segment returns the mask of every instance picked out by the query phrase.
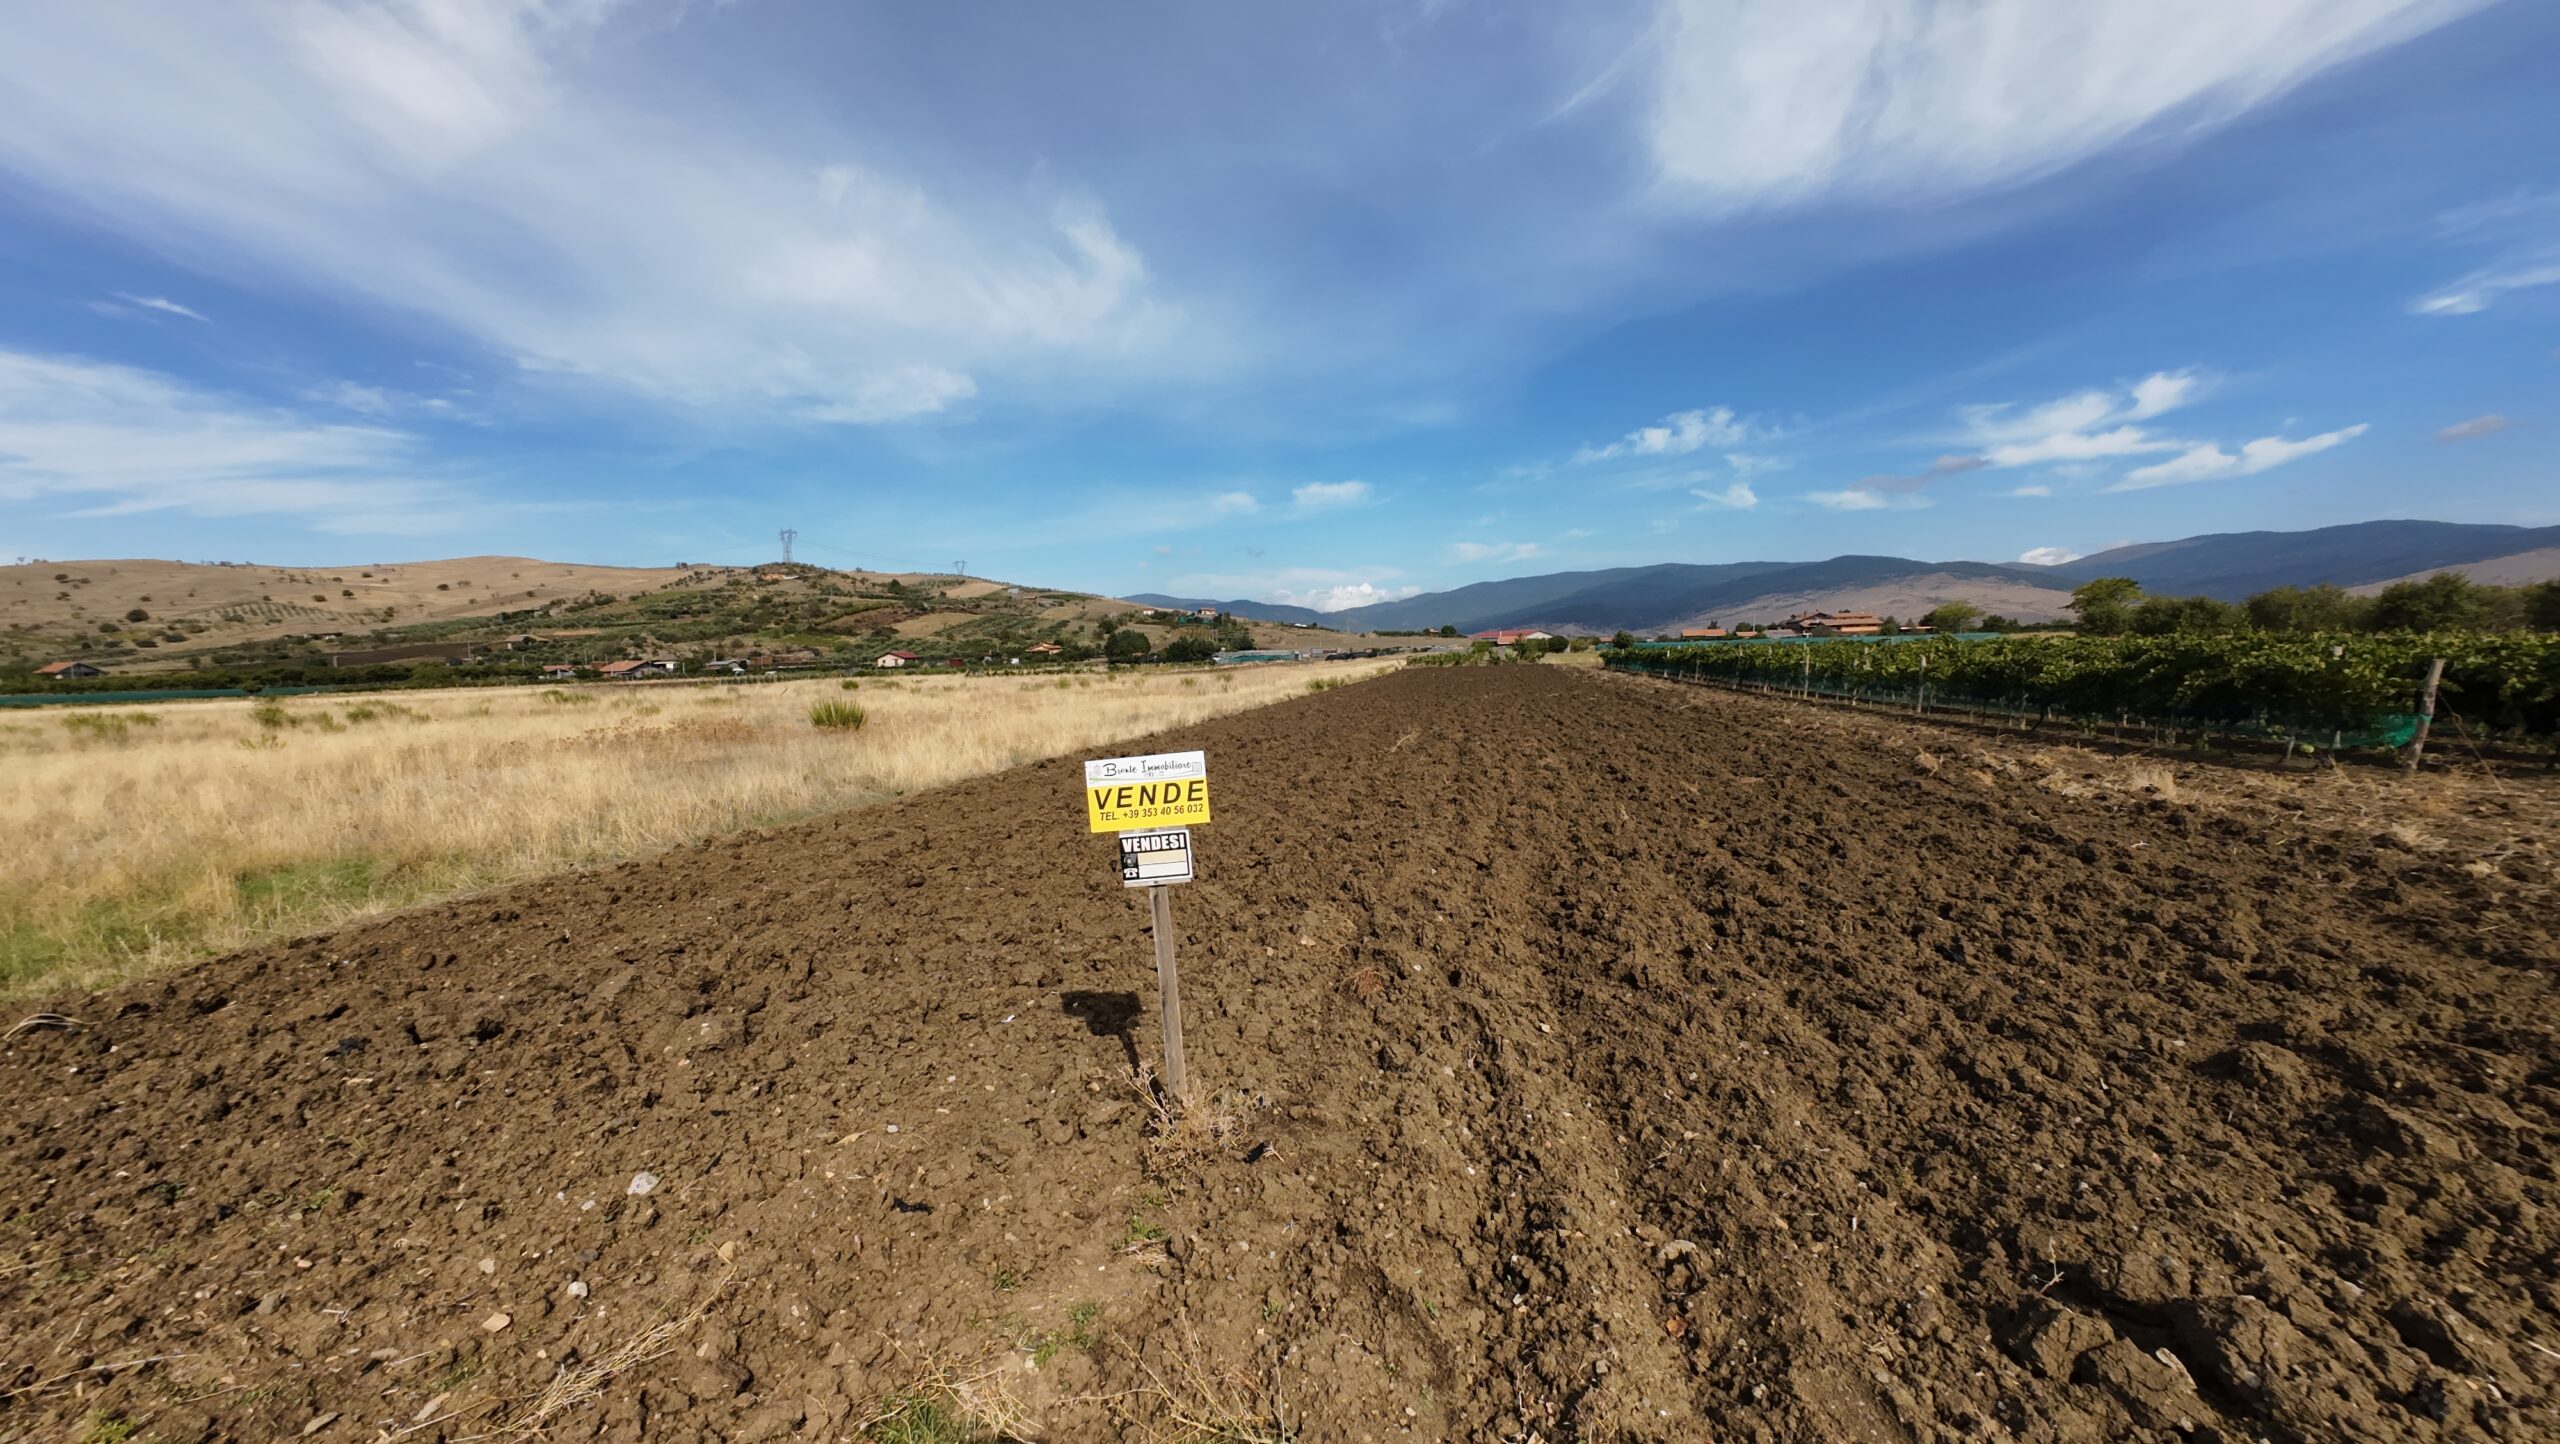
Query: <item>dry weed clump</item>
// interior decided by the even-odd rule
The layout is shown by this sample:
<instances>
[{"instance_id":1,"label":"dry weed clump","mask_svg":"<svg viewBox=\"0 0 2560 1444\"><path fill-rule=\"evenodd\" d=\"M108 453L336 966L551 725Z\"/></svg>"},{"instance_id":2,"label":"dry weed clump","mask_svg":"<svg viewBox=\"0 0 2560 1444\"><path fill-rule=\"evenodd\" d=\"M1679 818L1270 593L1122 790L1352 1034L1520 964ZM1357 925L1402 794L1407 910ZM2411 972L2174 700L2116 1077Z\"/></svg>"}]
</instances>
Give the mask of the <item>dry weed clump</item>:
<instances>
[{"instance_id":1,"label":"dry weed clump","mask_svg":"<svg viewBox=\"0 0 2560 1444\"><path fill-rule=\"evenodd\" d=\"M1274 1371L1215 1363L1195 1332L1186 1330L1158 1356L1142 1363L1145 1383L1112 1399L1113 1410L1136 1437L1150 1444L1294 1444L1300 1435L1290 1420Z\"/></svg>"},{"instance_id":2,"label":"dry weed clump","mask_svg":"<svg viewBox=\"0 0 2560 1444\"><path fill-rule=\"evenodd\" d=\"M1039 1436L1039 1425L1027 1406L1014 1395L1002 1362L969 1374L938 1367L890 1394L854 1423L854 1437L868 1444L1026 1444Z\"/></svg>"},{"instance_id":3,"label":"dry weed clump","mask_svg":"<svg viewBox=\"0 0 2560 1444\"><path fill-rule=\"evenodd\" d=\"M1387 987L1388 977L1384 970L1374 964L1364 964L1345 974L1341 986L1360 1001L1368 1001Z\"/></svg>"},{"instance_id":4,"label":"dry weed clump","mask_svg":"<svg viewBox=\"0 0 2560 1444\"><path fill-rule=\"evenodd\" d=\"M0 729L0 830L12 839L10 867L0 871L0 996L106 983L165 965L485 886L642 855L693 840L879 800L1300 695L1310 675L1364 677L1390 670L1376 661L1262 668L1215 687L1181 688L1178 675L1127 674L1024 693L1018 679L941 677L897 686L864 684L860 740L809 723L812 707L846 695L834 677L735 684L661 683L403 693L399 699L274 698L129 704L72 714L62 725Z\"/></svg>"},{"instance_id":5,"label":"dry weed clump","mask_svg":"<svg viewBox=\"0 0 2560 1444\"><path fill-rule=\"evenodd\" d=\"M1142 1062L1130 1073L1130 1083L1148 1115L1144 1168L1149 1177L1167 1183L1203 1175L1209 1162L1234 1154L1242 1134L1242 1117L1215 1094L1206 1100L1172 1098L1146 1063Z\"/></svg>"},{"instance_id":6,"label":"dry weed clump","mask_svg":"<svg viewBox=\"0 0 2560 1444\"><path fill-rule=\"evenodd\" d=\"M669 1352L724 1299L737 1280L733 1274L720 1279L704 1298L680 1316L670 1318L572 1368L563 1367L534 1399L500 1426L494 1438L537 1437L558 1415L599 1398L614 1379Z\"/></svg>"}]
</instances>

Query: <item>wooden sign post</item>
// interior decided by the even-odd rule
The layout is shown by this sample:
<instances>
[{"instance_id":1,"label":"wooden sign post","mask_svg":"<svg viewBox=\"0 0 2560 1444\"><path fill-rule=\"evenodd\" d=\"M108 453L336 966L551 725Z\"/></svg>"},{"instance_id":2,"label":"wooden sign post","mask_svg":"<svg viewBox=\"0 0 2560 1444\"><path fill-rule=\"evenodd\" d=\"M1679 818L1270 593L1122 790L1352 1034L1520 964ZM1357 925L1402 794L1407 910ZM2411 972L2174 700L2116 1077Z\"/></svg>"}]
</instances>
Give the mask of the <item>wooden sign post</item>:
<instances>
[{"instance_id":1,"label":"wooden sign post","mask_svg":"<svg viewBox=\"0 0 2560 1444\"><path fill-rule=\"evenodd\" d=\"M1210 820L1204 752L1193 752L1088 761L1085 765L1089 831L1118 833L1119 873L1124 886L1147 888L1159 987L1165 1087L1176 1105L1187 1100L1188 1089L1169 887L1194 880L1195 866L1190 827Z\"/></svg>"}]
</instances>

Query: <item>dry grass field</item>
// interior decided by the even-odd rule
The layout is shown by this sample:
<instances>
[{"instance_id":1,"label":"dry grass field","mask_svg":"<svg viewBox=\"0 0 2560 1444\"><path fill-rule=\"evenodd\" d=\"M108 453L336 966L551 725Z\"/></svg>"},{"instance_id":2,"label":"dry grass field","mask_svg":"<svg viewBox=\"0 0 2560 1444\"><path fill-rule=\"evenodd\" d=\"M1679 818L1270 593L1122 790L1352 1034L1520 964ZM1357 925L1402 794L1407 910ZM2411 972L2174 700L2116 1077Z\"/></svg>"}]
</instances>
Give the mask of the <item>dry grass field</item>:
<instances>
[{"instance_id":1,"label":"dry grass field","mask_svg":"<svg viewBox=\"0 0 2560 1444\"><path fill-rule=\"evenodd\" d=\"M1102 676L862 678L851 691L832 678L781 682L489 689L0 712L0 766L13 780L0 805L13 863L0 878L0 994L99 984L164 965L504 881L639 855L693 839L881 799L1299 695L1314 682L1372 676L1388 664L1372 662ZM861 708L859 728L818 728L810 712L828 702Z\"/></svg>"}]
</instances>

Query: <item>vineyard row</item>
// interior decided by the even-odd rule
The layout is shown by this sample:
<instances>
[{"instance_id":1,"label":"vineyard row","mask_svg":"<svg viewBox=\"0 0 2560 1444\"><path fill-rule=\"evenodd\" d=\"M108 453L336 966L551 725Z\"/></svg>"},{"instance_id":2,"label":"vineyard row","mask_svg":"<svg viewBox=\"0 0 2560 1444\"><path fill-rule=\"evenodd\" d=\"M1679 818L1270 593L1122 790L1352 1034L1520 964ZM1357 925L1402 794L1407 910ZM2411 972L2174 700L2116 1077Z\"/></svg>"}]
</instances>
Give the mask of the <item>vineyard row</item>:
<instances>
[{"instance_id":1,"label":"vineyard row","mask_svg":"<svg viewBox=\"0 0 2560 1444\"><path fill-rule=\"evenodd\" d=\"M2438 708L2475 732L2550 738L2560 729L2560 637L2526 633L2428 633L2378 636L2341 634L1808 641L1788 644L1718 643L1613 650L1607 661L1612 669L1877 701L2109 723L2121 721L2239 735L2387 745L2405 735L2431 658L2445 660Z\"/></svg>"}]
</instances>

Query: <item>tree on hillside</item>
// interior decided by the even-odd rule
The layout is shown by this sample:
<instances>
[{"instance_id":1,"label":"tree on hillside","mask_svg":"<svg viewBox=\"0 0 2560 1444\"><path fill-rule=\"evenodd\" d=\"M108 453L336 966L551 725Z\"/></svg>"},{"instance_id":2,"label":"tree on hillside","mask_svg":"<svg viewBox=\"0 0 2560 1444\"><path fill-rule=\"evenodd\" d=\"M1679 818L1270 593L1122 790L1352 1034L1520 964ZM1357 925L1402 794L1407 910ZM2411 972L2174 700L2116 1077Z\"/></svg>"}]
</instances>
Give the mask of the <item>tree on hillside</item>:
<instances>
[{"instance_id":1,"label":"tree on hillside","mask_svg":"<svg viewBox=\"0 0 2560 1444\"><path fill-rule=\"evenodd\" d=\"M1177 638L1161 649L1164 661L1182 663L1209 661L1220 649L1217 641L1210 637L1192 633Z\"/></svg>"},{"instance_id":2,"label":"tree on hillside","mask_svg":"<svg viewBox=\"0 0 2560 1444\"><path fill-rule=\"evenodd\" d=\"M1460 635L1458 628L1453 624L1444 623L1438 630L1440 636L1447 638L1454 638Z\"/></svg>"},{"instance_id":3,"label":"tree on hillside","mask_svg":"<svg viewBox=\"0 0 2560 1444\"><path fill-rule=\"evenodd\" d=\"M1982 615L1981 609L1969 603L1951 600L1935 607L1921 619L1936 633L1943 635L1967 631Z\"/></svg>"},{"instance_id":4,"label":"tree on hillside","mask_svg":"<svg viewBox=\"0 0 2560 1444\"><path fill-rule=\"evenodd\" d=\"M2093 635L2120 635L2130 627L2132 609L2141 599L2140 584L2131 578L2109 577L2094 579L2074 589L2069 606L2078 621L2078 630Z\"/></svg>"},{"instance_id":5,"label":"tree on hillside","mask_svg":"<svg viewBox=\"0 0 2560 1444\"><path fill-rule=\"evenodd\" d=\"M1131 630L1116 630L1107 640L1105 654L1110 661L1134 661L1145 656L1150 650L1149 641L1143 632Z\"/></svg>"},{"instance_id":6,"label":"tree on hillside","mask_svg":"<svg viewBox=\"0 0 2560 1444\"><path fill-rule=\"evenodd\" d=\"M1611 646L1621 649L1629 648L1635 645L1636 639L1631 632L1620 628L1611 639Z\"/></svg>"}]
</instances>

